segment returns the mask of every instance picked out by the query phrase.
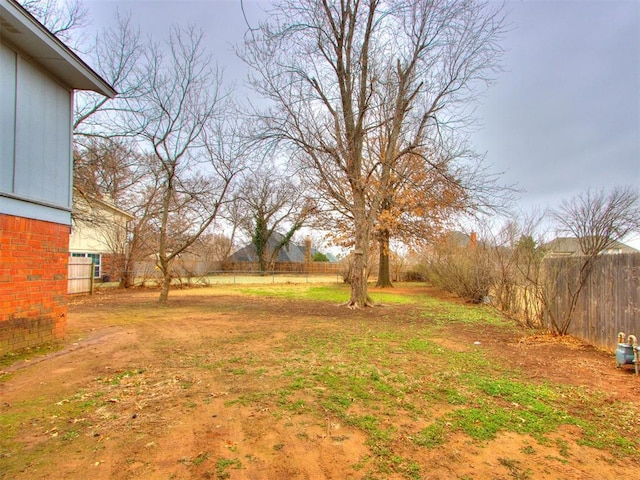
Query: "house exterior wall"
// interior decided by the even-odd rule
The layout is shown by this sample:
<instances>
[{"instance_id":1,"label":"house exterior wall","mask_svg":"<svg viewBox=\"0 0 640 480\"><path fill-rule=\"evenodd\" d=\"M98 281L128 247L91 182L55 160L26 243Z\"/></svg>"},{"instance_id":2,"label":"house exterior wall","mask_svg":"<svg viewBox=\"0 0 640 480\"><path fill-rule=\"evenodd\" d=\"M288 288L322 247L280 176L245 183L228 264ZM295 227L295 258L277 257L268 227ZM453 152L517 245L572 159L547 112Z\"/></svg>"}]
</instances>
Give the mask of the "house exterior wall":
<instances>
[{"instance_id":1,"label":"house exterior wall","mask_svg":"<svg viewBox=\"0 0 640 480\"><path fill-rule=\"evenodd\" d=\"M0 353L40 344L64 334L67 313L65 301L67 286L68 246L71 220L72 196L72 125L74 89L90 90L110 98L116 96L116 91L62 42L14 0L0 0L0 15L2 22L0 34Z\"/></svg>"},{"instance_id":2,"label":"house exterior wall","mask_svg":"<svg viewBox=\"0 0 640 480\"><path fill-rule=\"evenodd\" d=\"M71 221L72 150L71 135L72 107L72 91L58 84L43 71L5 43L0 45L0 212L7 214L69 225Z\"/></svg>"},{"instance_id":3,"label":"house exterior wall","mask_svg":"<svg viewBox=\"0 0 640 480\"><path fill-rule=\"evenodd\" d=\"M62 86L18 50L3 42L0 46L0 354L48 342L64 335L67 313L66 303L68 248L71 218L72 153L71 140L72 90Z\"/></svg>"},{"instance_id":4,"label":"house exterior wall","mask_svg":"<svg viewBox=\"0 0 640 480\"><path fill-rule=\"evenodd\" d=\"M99 213L94 216L96 220L94 224L79 220L74 222L69 242L69 251L74 252L103 253L124 253L127 231L127 218L104 209L100 209Z\"/></svg>"},{"instance_id":5,"label":"house exterior wall","mask_svg":"<svg viewBox=\"0 0 640 480\"><path fill-rule=\"evenodd\" d=\"M85 254L99 255L100 267L96 272L96 278L109 277L110 281L117 281L124 276L125 253L127 241L127 226L132 217L99 201L88 201L80 195L76 195L73 206L76 217L73 222L69 244L69 251L71 255Z\"/></svg>"},{"instance_id":6,"label":"house exterior wall","mask_svg":"<svg viewBox=\"0 0 640 480\"><path fill-rule=\"evenodd\" d=\"M125 275L124 268L126 259L124 254L116 254L110 253L102 255L101 259L102 261L102 279L108 281L114 282L115 281L120 281Z\"/></svg>"},{"instance_id":7,"label":"house exterior wall","mask_svg":"<svg viewBox=\"0 0 640 480\"><path fill-rule=\"evenodd\" d=\"M66 300L69 226L60 224L8 215L0 213L0 354L48 342L64 336L67 313Z\"/></svg>"}]
</instances>

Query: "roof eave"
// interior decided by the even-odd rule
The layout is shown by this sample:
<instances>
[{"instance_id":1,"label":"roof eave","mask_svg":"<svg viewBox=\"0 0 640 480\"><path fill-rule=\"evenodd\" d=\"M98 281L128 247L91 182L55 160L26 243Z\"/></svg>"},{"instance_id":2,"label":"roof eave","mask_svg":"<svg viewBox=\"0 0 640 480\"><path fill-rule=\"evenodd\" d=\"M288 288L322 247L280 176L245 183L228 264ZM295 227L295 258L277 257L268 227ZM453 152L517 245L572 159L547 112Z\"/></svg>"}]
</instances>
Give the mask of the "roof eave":
<instances>
[{"instance_id":1,"label":"roof eave","mask_svg":"<svg viewBox=\"0 0 640 480\"><path fill-rule=\"evenodd\" d=\"M0 0L0 35L2 39L16 46L19 50L47 69L70 89L90 90L110 98L116 97L117 91L60 40L47 29L27 11L14 0Z\"/></svg>"}]
</instances>

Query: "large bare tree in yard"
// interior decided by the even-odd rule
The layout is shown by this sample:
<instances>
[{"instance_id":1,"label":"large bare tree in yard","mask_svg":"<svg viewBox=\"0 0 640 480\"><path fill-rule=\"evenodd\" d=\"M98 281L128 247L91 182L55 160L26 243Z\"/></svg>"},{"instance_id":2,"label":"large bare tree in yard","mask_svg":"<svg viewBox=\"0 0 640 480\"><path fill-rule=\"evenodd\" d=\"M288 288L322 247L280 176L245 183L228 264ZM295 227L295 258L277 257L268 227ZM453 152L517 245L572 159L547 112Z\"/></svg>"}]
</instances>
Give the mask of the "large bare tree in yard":
<instances>
[{"instance_id":1,"label":"large bare tree in yard","mask_svg":"<svg viewBox=\"0 0 640 480\"><path fill-rule=\"evenodd\" d=\"M546 313L555 332L561 335L566 334L572 322L574 313L580 294L584 288L591 273L597 257L631 234L640 232L640 196L636 188L630 187L617 187L608 192L604 190L595 191L589 190L561 203L560 207L551 213L559 228L559 232L575 237L580 247L581 253L576 259L577 274L575 279L567 282L569 296L568 307L555 315L549 307L551 299L549 294L544 302Z\"/></svg>"},{"instance_id":2,"label":"large bare tree in yard","mask_svg":"<svg viewBox=\"0 0 640 480\"><path fill-rule=\"evenodd\" d=\"M153 175L154 204L151 223L156 235L156 263L162 274L162 287L159 301L162 305L167 302L172 276L171 266L174 259L195 242L215 220L227 198L234 178L239 170L242 157L238 133L233 123L225 120L230 106L222 91L222 76L214 67L211 57L203 50L203 35L193 29L183 30L174 27L166 46L153 46L146 53L148 83L145 94L131 101L135 113L130 130L138 132L140 148L149 153Z\"/></svg>"},{"instance_id":3,"label":"large bare tree in yard","mask_svg":"<svg viewBox=\"0 0 640 480\"><path fill-rule=\"evenodd\" d=\"M269 109L261 114L265 127L265 137L285 143L290 147L292 156L312 179L319 192L349 218L352 226L353 263L349 306L360 307L371 304L366 285L370 240L385 196L385 186L401 159L411 154L420 155L446 130L466 123L468 117L463 107L474 95L475 89L493 75L500 57L499 38L503 25L500 11L480 2L445 0L413 0L393 1L371 0L314 0L277 2L268 22L249 32L243 56L254 72L253 87L271 102ZM378 151L369 149L383 133L385 145Z\"/></svg>"},{"instance_id":4,"label":"large bare tree in yard","mask_svg":"<svg viewBox=\"0 0 640 480\"><path fill-rule=\"evenodd\" d=\"M281 250L289 245L294 235L303 227L305 222L314 211L314 203L306 197L300 185L292 178L284 173L279 173L275 165L264 166L248 173L244 177L237 199L239 203L239 226L250 238L255 249L260 271L264 272L273 266Z\"/></svg>"}]
</instances>

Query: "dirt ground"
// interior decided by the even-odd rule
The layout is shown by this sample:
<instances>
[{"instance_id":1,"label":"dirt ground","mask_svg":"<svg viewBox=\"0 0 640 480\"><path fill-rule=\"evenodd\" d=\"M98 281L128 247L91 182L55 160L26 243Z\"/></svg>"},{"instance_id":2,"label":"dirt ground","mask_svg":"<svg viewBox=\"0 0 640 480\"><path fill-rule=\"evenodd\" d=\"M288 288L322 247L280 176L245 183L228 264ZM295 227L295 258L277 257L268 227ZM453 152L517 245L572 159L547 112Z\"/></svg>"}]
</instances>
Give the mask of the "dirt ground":
<instances>
[{"instance_id":1,"label":"dirt ground","mask_svg":"<svg viewBox=\"0 0 640 480\"><path fill-rule=\"evenodd\" d=\"M352 311L325 303L229 295L206 296L196 290L171 296L171 305L164 310L154 306L156 292L111 293L77 299L70 307L66 349L6 367L0 382L0 416L21 416L27 411L35 412L21 420L18 437L20 451L0 452L0 479L174 479L219 478L242 479L321 479L408 478L398 473L375 474L363 467L372 454L362 431L342 424L329 414L322 419L304 412L287 414L257 396L255 402L232 402L244 393L260 388L263 392L278 388L269 372L281 355L284 338L303 337L313 328L339 329L340 325L366 325L403 317L413 306L398 306ZM551 435L552 441L542 445L526 435L504 433L487 442L473 442L459 432L449 439L445 448L418 449L409 442L396 444L397 453L417 459L422 468L419 479L611 479L629 476L631 466L612 453L576 444L577 427L567 425ZM640 381L629 367L616 370L613 355L571 339L559 339L532 331L472 325L441 328L433 341L454 352L481 348L488 357L521 370L530 379L583 387L584 395L602 395L604 403L626 402L633 413L629 428L640 429ZM265 374L249 377L228 367L236 360L244 366L263 361ZM396 424L416 422L408 418L394 418ZM127 312L137 320L133 323L127 321ZM202 307L214 303L209 312Z\"/></svg>"}]
</instances>

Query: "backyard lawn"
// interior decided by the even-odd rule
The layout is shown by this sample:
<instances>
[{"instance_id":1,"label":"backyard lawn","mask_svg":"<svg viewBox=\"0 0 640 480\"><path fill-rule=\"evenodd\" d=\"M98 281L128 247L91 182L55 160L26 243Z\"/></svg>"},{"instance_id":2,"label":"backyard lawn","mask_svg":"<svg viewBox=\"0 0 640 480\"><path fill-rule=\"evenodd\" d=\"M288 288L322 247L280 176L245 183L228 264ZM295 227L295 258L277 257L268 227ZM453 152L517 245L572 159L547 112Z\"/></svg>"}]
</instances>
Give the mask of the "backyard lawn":
<instances>
[{"instance_id":1,"label":"backyard lawn","mask_svg":"<svg viewBox=\"0 0 640 480\"><path fill-rule=\"evenodd\" d=\"M172 290L167 308L157 307L157 290L102 291L93 296L71 299L66 344L21 355L5 356L0 364L0 479L548 479L615 479L629 476L631 466L640 464L640 380L629 367L616 369L613 355L568 338L557 338L521 327L486 306L466 305L425 285L409 284L370 292L380 306L353 311L338 305L348 299L348 286L308 284L232 285Z\"/></svg>"}]
</instances>

